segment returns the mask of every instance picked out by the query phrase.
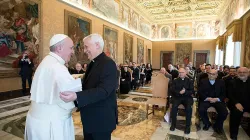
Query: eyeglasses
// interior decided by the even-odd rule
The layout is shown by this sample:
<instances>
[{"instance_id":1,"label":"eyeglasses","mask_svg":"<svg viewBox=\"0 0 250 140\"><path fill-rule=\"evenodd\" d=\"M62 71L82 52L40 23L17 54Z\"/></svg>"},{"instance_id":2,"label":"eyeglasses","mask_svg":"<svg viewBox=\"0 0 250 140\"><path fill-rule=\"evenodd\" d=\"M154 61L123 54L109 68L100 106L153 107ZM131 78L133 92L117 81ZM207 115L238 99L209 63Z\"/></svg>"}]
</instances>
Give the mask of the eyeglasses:
<instances>
[{"instance_id":1,"label":"eyeglasses","mask_svg":"<svg viewBox=\"0 0 250 140\"><path fill-rule=\"evenodd\" d=\"M250 72L238 72L238 74L248 74Z\"/></svg>"}]
</instances>

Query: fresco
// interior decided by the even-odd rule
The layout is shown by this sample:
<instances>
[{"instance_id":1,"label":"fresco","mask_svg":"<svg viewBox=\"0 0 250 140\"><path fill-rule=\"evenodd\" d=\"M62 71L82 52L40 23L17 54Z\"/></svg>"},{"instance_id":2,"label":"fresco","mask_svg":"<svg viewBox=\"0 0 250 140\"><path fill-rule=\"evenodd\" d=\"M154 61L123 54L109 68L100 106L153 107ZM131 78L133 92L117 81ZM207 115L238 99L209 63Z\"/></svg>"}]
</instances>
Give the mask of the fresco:
<instances>
[{"instance_id":1,"label":"fresco","mask_svg":"<svg viewBox=\"0 0 250 140\"><path fill-rule=\"evenodd\" d=\"M246 26L247 24L246 30L245 45L245 53L244 62L244 66L249 68L250 66L250 15L246 21Z\"/></svg>"},{"instance_id":2,"label":"fresco","mask_svg":"<svg viewBox=\"0 0 250 140\"><path fill-rule=\"evenodd\" d=\"M133 36L126 33L124 33L124 42L123 40L124 44L124 64L129 64L129 62L133 62Z\"/></svg>"},{"instance_id":3,"label":"fresco","mask_svg":"<svg viewBox=\"0 0 250 140\"><path fill-rule=\"evenodd\" d=\"M190 62L192 53L192 43L177 43L175 44L176 50L176 54L175 56L176 64L186 64L186 65Z\"/></svg>"},{"instance_id":4,"label":"fresco","mask_svg":"<svg viewBox=\"0 0 250 140\"><path fill-rule=\"evenodd\" d=\"M140 64L144 63L144 40L138 38L137 41L137 63Z\"/></svg>"},{"instance_id":5,"label":"fresco","mask_svg":"<svg viewBox=\"0 0 250 140\"><path fill-rule=\"evenodd\" d=\"M117 62L118 60L117 61L118 43L118 32L117 30L104 25L103 37L104 39L104 50L105 54L111 58L115 61Z\"/></svg>"},{"instance_id":6,"label":"fresco","mask_svg":"<svg viewBox=\"0 0 250 140\"><path fill-rule=\"evenodd\" d=\"M211 28L209 24L199 24L196 28L196 36L197 38L201 38L210 37L211 32Z\"/></svg>"},{"instance_id":7,"label":"fresco","mask_svg":"<svg viewBox=\"0 0 250 140\"><path fill-rule=\"evenodd\" d=\"M34 62L35 68L38 66L39 60L40 32L40 27L39 22L40 14L39 1L34 2L32 1L26 1L21 0L15 1L10 0L0 1L0 77L14 77L18 76L19 72L18 65L19 61L22 57L22 53L27 53L29 58Z\"/></svg>"},{"instance_id":8,"label":"fresco","mask_svg":"<svg viewBox=\"0 0 250 140\"><path fill-rule=\"evenodd\" d=\"M124 4L123 4L121 8L122 14L121 21L124 26L125 24L125 27L129 27L130 17L130 10L128 6Z\"/></svg>"},{"instance_id":9,"label":"fresco","mask_svg":"<svg viewBox=\"0 0 250 140\"><path fill-rule=\"evenodd\" d=\"M119 20L118 18L119 8L119 4L114 0L92 0L92 8L93 10L98 12L100 14L105 16L105 17L113 19L117 21Z\"/></svg>"},{"instance_id":10,"label":"fresco","mask_svg":"<svg viewBox=\"0 0 250 140\"><path fill-rule=\"evenodd\" d=\"M169 26L165 26L161 28L161 38L170 38L171 34L170 27Z\"/></svg>"},{"instance_id":11,"label":"fresco","mask_svg":"<svg viewBox=\"0 0 250 140\"><path fill-rule=\"evenodd\" d=\"M192 24L190 23L185 23L183 24L176 24L176 38L188 38L192 37Z\"/></svg>"},{"instance_id":12,"label":"fresco","mask_svg":"<svg viewBox=\"0 0 250 140\"><path fill-rule=\"evenodd\" d=\"M138 30L139 19L139 15L137 13L133 12L132 14L131 23L131 27L129 27L136 31Z\"/></svg>"},{"instance_id":13,"label":"fresco","mask_svg":"<svg viewBox=\"0 0 250 140\"><path fill-rule=\"evenodd\" d=\"M75 51L74 55L72 55L69 65L71 67L75 67L75 64L78 62L82 63L80 64L87 63L88 63L88 59L86 54L84 52L83 47L83 38L91 34L91 20L87 18L83 17L80 16L76 14L65 10L65 33L73 40L74 46L74 51Z\"/></svg>"}]
</instances>

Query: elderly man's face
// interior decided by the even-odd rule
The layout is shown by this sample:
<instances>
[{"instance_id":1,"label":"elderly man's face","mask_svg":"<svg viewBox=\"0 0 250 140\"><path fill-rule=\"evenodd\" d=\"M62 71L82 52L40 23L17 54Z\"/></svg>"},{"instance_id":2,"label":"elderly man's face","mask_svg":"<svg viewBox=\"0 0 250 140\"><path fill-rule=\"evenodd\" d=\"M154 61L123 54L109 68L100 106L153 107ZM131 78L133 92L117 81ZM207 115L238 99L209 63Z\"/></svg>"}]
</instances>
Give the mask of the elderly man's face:
<instances>
[{"instance_id":1,"label":"elderly man's face","mask_svg":"<svg viewBox=\"0 0 250 140\"><path fill-rule=\"evenodd\" d=\"M81 64L77 63L76 66L76 70L79 71L83 68L82 67Z\"/></svg>"},{"instance_id":2,"label":"elderly man's face","mask_svg":"<svg viewBox=\"0 0 250 140\"><path fill-rule=\"evenodd\" d=\"M249 77L249 72L247 68L239 68L237 73L240 80L241 79L242 80L247 79L248 75Z\"/></svg>"},{"instance_id":3,"label":"elderly man's face","mask_svg":"<svg viewBox=\"0 0 250 140\"><path fill-rule=\"evenodd\" d=\"M66 38L63 43L62 46L63 44L63 46L60 53L64 61L67 63L69 62L72 55L73 53L74 55L74 48L73 50L74 45L72 40L70 38Z\"/></svg>"},{"instance_id":4,"label":"elderly man's face","mask_svg":"<svg viewBox=\"0 0 250 140\"><path fill-rule=\"evenodd\" d=\"M181 78L185 78L186 76L186 72L184 68L180 68L179 71L179 77Z\"/></svg>"},{"instance_id":5,"label":"elderly man's face","mask_svg":"<svg viewBox=\"0 0 250 140\"><path fill-rule=\"evenodd\" d=\"M161 68L160 71L160 73L165 74L165 70L166 72L165 68Z\"/></svg>"},{"instance_id":6,"label":"elderly man's face","mask_svg":"<svg viewBox=\"0 0 250 140\"><path fill-rule=\"evenodd\" d=\"M212 69L212 71L211 69L209 73L208 71L208 78L211 80L215 80L217 78L218 74L216 70L214 69Z\"/></svg>"},{"instance_id":7,"label":"elderly man's face","mask_svg":"<svg viewBox=\"0 0 250 140\"><path fill-rule=\"evenodd\" d=\"M98 49L97 48L97 44L93 43L93 40L92 42L90 38L85 40L84 41L84 53L87 54L89 60L93 60L96 56L94 55L97 53Z\"/></svg>"}]
</instances>

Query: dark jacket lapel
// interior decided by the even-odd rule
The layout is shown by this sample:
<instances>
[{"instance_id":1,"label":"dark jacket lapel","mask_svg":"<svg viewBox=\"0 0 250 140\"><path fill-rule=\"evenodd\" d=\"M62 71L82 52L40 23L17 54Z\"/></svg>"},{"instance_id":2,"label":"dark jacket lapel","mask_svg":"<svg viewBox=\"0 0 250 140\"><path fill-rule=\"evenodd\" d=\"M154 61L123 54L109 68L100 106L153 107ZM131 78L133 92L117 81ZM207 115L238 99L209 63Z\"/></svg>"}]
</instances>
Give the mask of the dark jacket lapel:
<instances>
[{"instance_id":1,"label":"dark jacket lapel","mask_svg":"<svg viewBox=\"0 0 250 140\"><path fill-rule=\"evenodd\" d=\"M94 63L88 75L84 81L85 84L89 79L91 75L93 72L94 70L95 72L95 68L99 65L99 61L98 61L94 62Z\"/></svg>"}]
</instances>

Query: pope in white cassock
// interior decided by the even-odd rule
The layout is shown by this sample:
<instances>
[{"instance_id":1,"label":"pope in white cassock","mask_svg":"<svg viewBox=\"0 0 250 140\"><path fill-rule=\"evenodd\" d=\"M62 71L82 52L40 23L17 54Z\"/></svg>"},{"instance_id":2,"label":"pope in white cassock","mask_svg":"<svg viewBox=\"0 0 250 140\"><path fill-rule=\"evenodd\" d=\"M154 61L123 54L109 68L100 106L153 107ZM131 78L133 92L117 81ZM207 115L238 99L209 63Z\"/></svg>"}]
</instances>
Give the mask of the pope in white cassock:
<instances>
[{"instance_id":1,"label":"pope in white cassock","mask_svg":"<svg viewBox=\"0 0 250 140\"><path fill-rule=\"evenodd\" d=\"M27 140L75 140L74 132L74 128L73 121L71 113L73 108L75 107L73 102L66 103L59 98L60 92L67 91L72 91L77 92L82 90L82 85L80 79L75 79L69 74L68 70L64 65L70 60L71 56L74 52L73 47L73 42L68 36L61 34L57 34L52 37L50 41L50 53L42 61L38 67L35 73L31 89L31 106L28 112L26 120L25 134L24 139Z\"/></svg>"}]
</instances>

